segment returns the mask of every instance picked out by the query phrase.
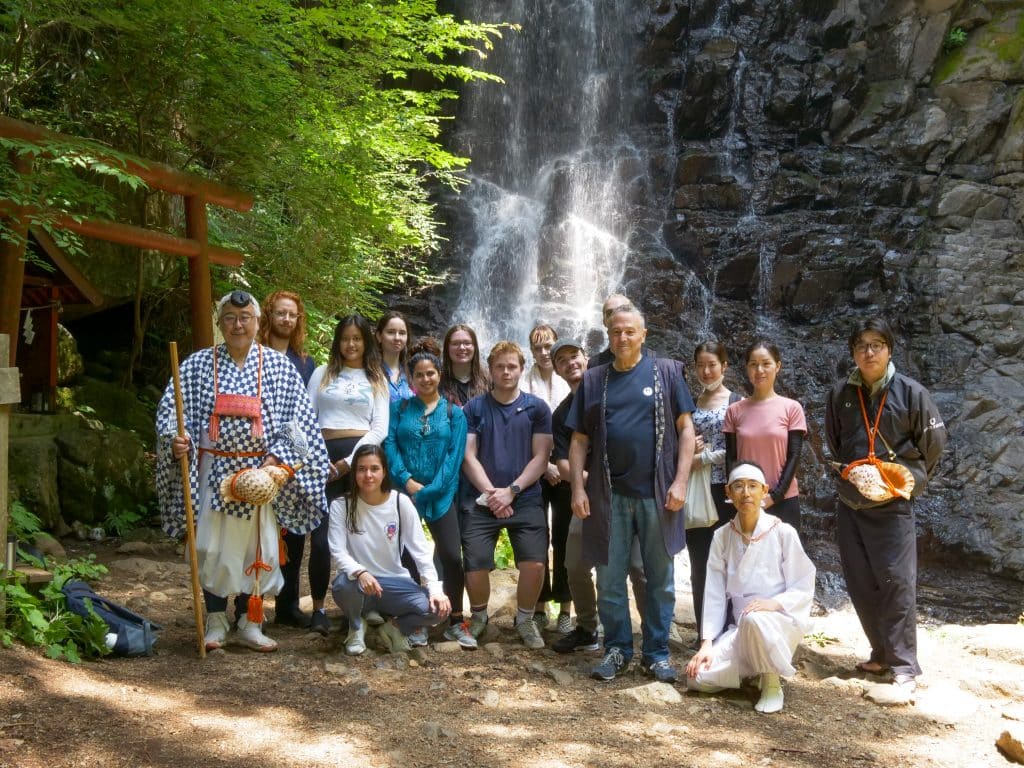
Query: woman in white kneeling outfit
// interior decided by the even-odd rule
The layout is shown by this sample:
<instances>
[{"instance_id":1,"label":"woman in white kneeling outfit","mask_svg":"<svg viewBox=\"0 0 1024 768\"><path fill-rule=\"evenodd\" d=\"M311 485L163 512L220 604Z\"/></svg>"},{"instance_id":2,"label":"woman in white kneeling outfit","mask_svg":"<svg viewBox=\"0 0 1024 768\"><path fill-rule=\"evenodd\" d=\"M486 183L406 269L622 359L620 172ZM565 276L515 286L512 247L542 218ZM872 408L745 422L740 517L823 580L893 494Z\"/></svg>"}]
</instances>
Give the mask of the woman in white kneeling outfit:
<instances>
[{"instance_id":1,"label":"woman in white kneeling outfit","mask_svg":"<svg viewBox=\"0 0 1024 768\"><path fill-rule=\"evenodd\" d=\"M380 634L392 652L409 651L408 635L417 629L436 625L450 614L450 604L433 564L433 547L426 541L415 506L409 498L391 489L384 450L378 445L367 444L355 449L352 468L354 483L347 496L335 500L330 507L329 547L337 574L331 593L348 618L349 632L344 645L347 653L357 655L365 651L364 614L372 610L393 618L380 627ZM417 585L401 562L403 550L407 551L417 567L422 583Z\"/></svg>"},{"instance_id":2,"label":"woman in white kneeling outfit","mask_svg":"<svg viewBox=\"0 0 1024 768\"><path fill-rule=\"evenodd\" d=\"M704 599L702 646L687 665L687 681L689 689L708 692L740 687L743 678L759 676L761 696L754 709L767 714L782 711L783 699L780 676L790 676L796 671L791 664L794 651L811 624L809 619L815 584L815 567L803 550L796 529L762 510L762 502L769 491L762 468L751 462L740 462L733 467L725 490L736 509L736 517L715 533L708 562ZM727 630L714 637L729 617ZM731 599L732 617L725 615Z\"/></svg>"}]
</instances>

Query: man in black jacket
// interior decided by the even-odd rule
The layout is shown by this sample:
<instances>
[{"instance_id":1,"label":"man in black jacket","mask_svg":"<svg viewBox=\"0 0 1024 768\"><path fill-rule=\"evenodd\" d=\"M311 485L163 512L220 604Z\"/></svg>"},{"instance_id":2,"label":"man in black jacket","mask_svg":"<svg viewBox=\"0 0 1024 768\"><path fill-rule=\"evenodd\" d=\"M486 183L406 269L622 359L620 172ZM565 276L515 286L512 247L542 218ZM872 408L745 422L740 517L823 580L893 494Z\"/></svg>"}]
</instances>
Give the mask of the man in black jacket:
<instances>
[{"instance_id":1,"label":"man in black jacket","mask_svg":"<svg viewBox=\"0 0 1024 768\"><path fill-rule=\"evenodd\" d=\"M846 478L839 483L838 545L849 594L871 647L870 659L857 665L860 671L878 674L893 671L896 699L912 702L916 687L915 679L921 672L917 657L916 626L916 592L917 558L913 501L897 495L882 501L868 499ZM891 360L894 344L893 331L883 318L871 318L858 323L849 339L849 348L857 369L834 387L828 399L825 424L827 440L834 458L843 465L870 457L903 465L915 477L911 499L923 493L945 446L947 433L942 419L928 391L916 381L897 372Z\"/></svg>"}]
</instances>

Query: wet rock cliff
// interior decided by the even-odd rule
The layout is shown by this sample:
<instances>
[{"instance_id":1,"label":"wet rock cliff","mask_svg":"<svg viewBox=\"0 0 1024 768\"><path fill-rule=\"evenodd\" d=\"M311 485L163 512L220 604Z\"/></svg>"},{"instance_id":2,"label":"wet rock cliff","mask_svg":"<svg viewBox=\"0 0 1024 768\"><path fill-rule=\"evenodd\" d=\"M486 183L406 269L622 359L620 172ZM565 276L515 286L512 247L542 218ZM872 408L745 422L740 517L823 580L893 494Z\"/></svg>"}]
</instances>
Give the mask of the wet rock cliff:
<instances>
[{"instance_id":1,"label":"wet rock cliff","mask_svg":"<svg viewBox=\"0 0 1024 768\"><path fill-rule=\"evenodd\" d=\"M730 384L742 387L740 351L755 335L774 338L786 358L778 389L804 403L812 429L800 475L813 535L830 535L834 501L821 430L826 390L851 367L845 339L853 319L872 313L884 314L898 327L897 367L932 389L952 435L940 472L918 511L922 550L930 555L1024 578L1024 241L1024 3L941 0L691 0L633 0L624 37L639 92L626 122L617 112L615 127L646 148L632 157L634 178L618 198L617 215L639 223L616 234L626 254L616 283L646 311L654 347L687 359L695 341L712 334L729 343L734 353ZM454 279L419 311L423 326L436 332L471 288L458 200L443 201L452 227L445 267L454 269ZM525 277L538 283L535 317L559 297L546 288L555 269L540 240L538 262ZM466 108L456 117L455 145L480 115ZM529 15L521 19L523 37L531 34ZM504 77L531 77L530 71L504 72ZM477 164L474 146L462 145Z\"/></svg>"}]
</instances>

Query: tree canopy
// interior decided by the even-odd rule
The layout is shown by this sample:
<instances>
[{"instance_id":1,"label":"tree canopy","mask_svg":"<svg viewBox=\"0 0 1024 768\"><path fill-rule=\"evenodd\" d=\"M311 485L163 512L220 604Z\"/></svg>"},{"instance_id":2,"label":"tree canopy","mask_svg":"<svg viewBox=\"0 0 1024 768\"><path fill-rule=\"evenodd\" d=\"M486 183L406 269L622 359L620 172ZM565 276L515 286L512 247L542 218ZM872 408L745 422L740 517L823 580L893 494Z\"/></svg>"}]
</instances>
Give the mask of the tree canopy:
<instances>
[{"instance_id":1,"label":"tree canopy","mask_svg":"<svg viewBox=\"0 0 1024 768\"><path fill-rule=\"evenodd\" d=\"M428 194L431 184L455 185L467 160L447 152L439 141L446 100L454 98L459 81L496 78L470 66L486 55L501 26L458 20L427 0L294 0L16 0L0 9L0 112L217 179L253 193L258 201L252 213L236 214L211 208L210 240L251 254L240 277L258 291L277 286L298 290L321 309L372 308L377 290L417 272L424 256L439 241ZM69 177L58 172L46 195L48 204L72 210L77 202L66 194ZM145 218L146 204L132 206L133 195L121 195L129 219ZM74 173L83 163L64 163Z\"/></svg>"}]
</instances>

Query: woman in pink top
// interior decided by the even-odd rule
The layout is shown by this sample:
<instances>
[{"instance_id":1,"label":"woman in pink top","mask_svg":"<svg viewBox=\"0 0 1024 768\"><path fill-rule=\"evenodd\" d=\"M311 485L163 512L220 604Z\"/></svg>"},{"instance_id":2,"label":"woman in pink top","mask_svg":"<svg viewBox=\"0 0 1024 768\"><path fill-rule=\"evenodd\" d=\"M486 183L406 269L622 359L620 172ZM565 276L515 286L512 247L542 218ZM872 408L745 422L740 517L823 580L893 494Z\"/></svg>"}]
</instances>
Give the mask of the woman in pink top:
<instances>
[{"instance_id":1,"label":"woman in pink top","mask_svg":"<svg viewBox=\"0 0 1024 768\"><path fill-rule=\"evenodd\" d=\"M770 490L764 501L764 507L800 532L799 491L795 474L807 428L803 408L798 402L775 393L775 380L782 367L781 356L777 347L768 341L758 340L747 349L745 359L746 371L753 390L751 396L728 407L723 428L726 439L726 472L738 461L752 461L762 467Z\"/></svg>"}]
</instances>

